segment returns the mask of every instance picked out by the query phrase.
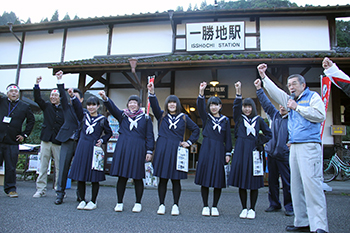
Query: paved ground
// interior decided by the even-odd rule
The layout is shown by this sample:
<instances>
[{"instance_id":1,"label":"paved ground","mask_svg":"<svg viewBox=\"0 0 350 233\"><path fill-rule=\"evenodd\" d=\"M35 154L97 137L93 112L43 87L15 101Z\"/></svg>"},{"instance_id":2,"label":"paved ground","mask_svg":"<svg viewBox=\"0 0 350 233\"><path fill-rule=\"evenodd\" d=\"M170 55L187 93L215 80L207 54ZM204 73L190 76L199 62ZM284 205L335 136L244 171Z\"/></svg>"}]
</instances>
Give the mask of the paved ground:
<instances>
[{"instance_id":1,"label":"paved ground","mask_svg":"<svg viewBox=\"0 0 350 233\"><path fill-rule=\"evenodd\" d=\"M117 213L113 211L116 201L115 183L117 178L107 176L107 181L103 181L98 198L98 209L91 211L76 210L77 203L75 196L76 184L72 183L72 189L67 190L67 197L62 205L54 206L55 193L52 189L48 191L47 197L35 199L31 197L35 191L35 181L18 181L18 188L19 198L9 198L1 191L0 196L0 232L6 233L11 232L260 232L285 232L285 226L293 223L293 217L286 217L282 211L274 213L265 213L263 209L268 208L267 187L260 189L256 211L257 215L255 220L245 220L238 217L241 207L238 195L238 189L231 187L223 191L218 208L220 212L220 217L201 217L202 203L200 192L200 187L193 184L193 176L189 176L188 180L182 182L183 191L180 200L180 207L181 215L171 217L170 212L172 201L172 194L169 188L166 199L166 214L162 216L157 215L158 201L157 190L153 188L146 188L142 202L143 208L141 213L131 213L135 198L134 191L130 184L126 192L124 203L125 212ZM334 181L329 184L334 190L326 193L330 232L350 232L350 180L346 181ZM86 192L89 200L91 190L89 185ZM211 204L212 193L210 193L209 202Z\"/></svg>"}]
</instances>

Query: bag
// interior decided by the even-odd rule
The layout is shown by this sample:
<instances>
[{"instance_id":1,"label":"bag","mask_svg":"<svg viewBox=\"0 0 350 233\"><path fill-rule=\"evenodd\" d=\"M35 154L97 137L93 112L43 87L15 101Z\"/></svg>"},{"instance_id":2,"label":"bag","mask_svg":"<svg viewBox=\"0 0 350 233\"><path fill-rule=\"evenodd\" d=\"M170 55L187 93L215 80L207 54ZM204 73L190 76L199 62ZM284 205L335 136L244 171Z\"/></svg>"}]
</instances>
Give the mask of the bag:
<instances>
[{"instance_id":1,"label":"bag","mask_svg":"<svg viewBox=\"0 0 350 233\"><path fill-rule=\"evenodd\" d=\"M253 158L253 176L263 176L263 160L260 152L256 150L254 150L252 154Z\"/></svg>"},{"instance_id":2,"label":"bag","mask_svg":"<svg viewBox=\"0 0 350 233\"><path fill-rule=\"evenodd\" d=\"M179 145L177 151L177 157L176 166L176 170L186 172L188 172L188 167L189 155L189 151L188 149L183 147ZM186 117L187 116L183 115L183 118L185 122L185 130L183 138L183 141L185 141L186 123Z\"/></svg>"},{"instance_id":3,"label":"bag","mask_svg":"<svg viewBox=\"0 0 350 233\"><path fill-rule=\"evenodd\" d=\"M189 157L189 153L188 149L183 147L179 145L178 147L177 154L177 158L176 169L179 171L188 172L188 165Z\"/></svg>"},{"instance_id":4,"label":"bag","mask_svg":"<svg viewBox=\"0 0 350 233\"><path fill-rule=\"evenodd\" d=\"M157 187L158 185L158 177L154 176L153 173L154 171L153 166L151 162L146 162L145 165L145 178L143 180L145 186L152 187Z\"/></svg>"},{"instance_id":5,"label":"bag","mask_svg":"<svg viewBox=\"0 0 350 233\"><path fill-rule=\"evenodd\" d=\"M104 152L102 148L97 146L94 146L93 154L92 159L92 170L103 171L104 171Z\"/></svg>"},{"instance_id":6,"label":"bag","mask_svg":"<svg viewBox=\"0 0 350 233\"><path fill-rule=\"evenodd\" d=\"M226 187L229 187L228 183L228 179L230 174L231 166L231 164L226 164L225 166L224 164L225 175Z\"/></svg>"}]
</instances>

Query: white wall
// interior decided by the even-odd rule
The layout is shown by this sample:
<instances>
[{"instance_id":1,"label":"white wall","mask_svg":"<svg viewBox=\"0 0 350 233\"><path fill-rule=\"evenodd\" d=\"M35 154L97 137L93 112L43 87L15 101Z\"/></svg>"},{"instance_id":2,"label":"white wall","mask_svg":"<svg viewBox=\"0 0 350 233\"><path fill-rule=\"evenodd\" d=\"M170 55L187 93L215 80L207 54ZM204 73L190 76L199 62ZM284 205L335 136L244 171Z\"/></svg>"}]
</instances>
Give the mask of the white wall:
<instances>
[{"instance_id":1,"label":"white wall","mask_svg":"<svg viewBox=\"0 0 350 233\"><path fill-rule=\"evenodd\" d=\"M171 27L170 22L160 22L156 23L147 23L128 25L115 25L113 30L113 34L112 49L111 54L115 55L132 54L145 54L170 53L172 50L172 31Z\"/></svg>"},{"instance_id":2,"label":"white wall","mask_svg":"<svg viewBox=\"0 0 350 233\"><path fill-rule=\"evenodd\" d=\"M22 60L22 64L29 63L37 63L60 62L62 49L63 34L63 30L55 30L53 34L49 34L48 31L42 31L30 32L26 33L26 37L25 40Z\"/></svg>"},{"instance_id":3,"label":"white wall","mask_svg":"<svg viewBox=\"0 0 350 233\"><path fill-rule=\"evenodd\" d=\"M18 63L18 59L20 44L17 40L13 35L9 33L7 34L2 34L1 32L0 37L0 64L16 64ZM16 35L21 39L21 34L17 33Z\"/></svg>"},{"instance_id":4,"label":"white wall","mask_svg":"<svg viewBox=\"0 0 350 233\"><path fill-rule=\"evenodd\" d=\"M330 50L328 23L326 17L315 17L295 18L284 17L282 18L261 18L260 23L261 47L261 51L301 51L324 50Z\"/></svg>"},{"instance_id":5,"label":"white wall","mask_svg":"<svg viewBox=\"0 0 350 233\"><path fill-rule=\"evenodd\" d=\"M7 70L0 70L0 81L1 83L0 88L0 92L5 93L6 93L6 87L10 84L15 83L16 77L16 70L14 69L11 69ZM21 86L20 87L21 89Z\"/></svg>"},{"instance_id":6,"label":"white wall","mask_svg":"<svg viewBox=\"0 0 350 233\"><path fill-rule=\"evenodd\" d=\"M87 59L92 58L97 55L107 55L108 39L108 26L99 26L97 27L89 27L77 28L69 29L67 34L66 49L64 61L68 61L74 60Z\"/></svg>"}]
</instances>

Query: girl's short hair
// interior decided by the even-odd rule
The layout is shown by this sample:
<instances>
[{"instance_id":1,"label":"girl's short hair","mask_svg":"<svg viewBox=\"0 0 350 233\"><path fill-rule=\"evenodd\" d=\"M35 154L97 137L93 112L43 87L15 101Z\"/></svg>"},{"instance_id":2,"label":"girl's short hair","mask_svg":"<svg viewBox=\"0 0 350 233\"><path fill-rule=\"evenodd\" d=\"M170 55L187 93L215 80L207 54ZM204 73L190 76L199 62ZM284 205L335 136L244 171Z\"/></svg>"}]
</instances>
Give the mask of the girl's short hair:
<instances>
[{"instance_id":1,"label":"girl's short hair","mask_svg":"<svg viewBox=\"0 0 350 233\"><path fill-rule=\"evenodd\" d=\"M167 115L169 112L168 107L168 103L171 102L175 102L176 104L176 115L180 113L181 113L182 109L180 101L178 97L174 95L171 95L167 97L165 101L164 110L164 115Z\"/></svg>"},{"instance_id":2,"label":"girl's short hair","mask_svg":"<svg viewBox=\"0 0 350 233\"><path fill-rule=\"evenodd\" d=\"M98 98L94 96L91 96L87 99L86 104L87 105L100 105L99 99Z\"/></svg>"},{"instance_id":3,"label":"girl's short hair","mask_svg":"<svg viewBox=\"0 0 350 233\"><path fill-rule=\"evenodd\" d=\"M207 102L207 112L211 113L210 108L210 106L211 104L222 105L222 102L220 98L215 96L213 96L209 98ZM221 109L220 108L219 113L221 113Z\"/></svg>"},{"instance_id":4,"label":"girl's short hair","mask_svg":"<svg viewBox=\"0 0 350 233\"><path fill-rule=\"evenodd\" d=\"M137 101L137 102L140 107L142 102L139 96L135 95L131 95L128 99L126 106L128 107L128 103L132 100Z\"/></svg>"},{"instance_id":5,"label":"girl's short hair","mask_svg":"<svg viewBox=\"0 0 350 233\"><path fill-rule=\"evenodd\" d=\"M255 117L257 115L257 111L255 103L253 100L254 99L249 98L245 98L243 101L242 106L245 106L250 105L252 107L252 111L250 115L247 117L251 118Z\"/></svg>"}]
</instances>

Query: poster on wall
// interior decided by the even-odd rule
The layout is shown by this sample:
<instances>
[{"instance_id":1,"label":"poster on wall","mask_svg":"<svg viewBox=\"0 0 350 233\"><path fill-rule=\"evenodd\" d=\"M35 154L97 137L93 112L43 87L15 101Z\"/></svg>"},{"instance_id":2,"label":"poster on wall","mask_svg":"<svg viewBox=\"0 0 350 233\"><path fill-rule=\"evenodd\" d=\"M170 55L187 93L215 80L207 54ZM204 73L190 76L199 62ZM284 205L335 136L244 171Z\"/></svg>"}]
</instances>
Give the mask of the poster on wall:
<instances>
[{"instance_id":1,"label":"poster on wall","mask_svg":"<svg viewBox=\"0 0 350 233\"><path fill-rule=\"evenodd\" d=\"M190 23L186 24L186 51L220 51L241 50L245 50L245 28L244 21L239 21L235 22L218 22L196 23Z\"/></svg>"}]
</instances>

